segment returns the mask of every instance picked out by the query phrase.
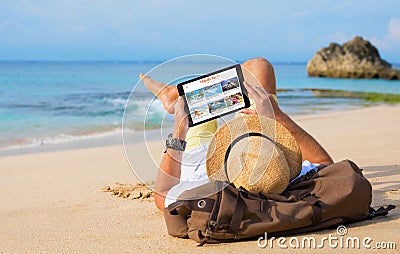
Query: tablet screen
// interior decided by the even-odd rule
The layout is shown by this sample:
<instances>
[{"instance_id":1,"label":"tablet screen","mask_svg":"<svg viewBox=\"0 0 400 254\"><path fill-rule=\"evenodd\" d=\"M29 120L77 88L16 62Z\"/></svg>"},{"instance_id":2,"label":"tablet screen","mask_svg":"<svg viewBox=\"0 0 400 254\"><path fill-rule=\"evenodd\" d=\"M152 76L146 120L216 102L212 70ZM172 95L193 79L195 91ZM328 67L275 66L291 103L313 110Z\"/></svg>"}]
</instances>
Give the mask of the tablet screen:
<instances>
[{"instance_id":1,"label":"tablet screen","mask_svg":"<svg viewBox=\"0 0 400 254\"><path fill-rule=\"evenodd\" d=\"M246 103L248 100L244 92L243 81L243 77L239 64L216 72L193 79L182 83L178 85L178 90L180 90L180 94L185 96L186 100L187 110L189 114L189 125L192 126L238 110L247 107L249 103Z\"/></svg>"}]
</instances>

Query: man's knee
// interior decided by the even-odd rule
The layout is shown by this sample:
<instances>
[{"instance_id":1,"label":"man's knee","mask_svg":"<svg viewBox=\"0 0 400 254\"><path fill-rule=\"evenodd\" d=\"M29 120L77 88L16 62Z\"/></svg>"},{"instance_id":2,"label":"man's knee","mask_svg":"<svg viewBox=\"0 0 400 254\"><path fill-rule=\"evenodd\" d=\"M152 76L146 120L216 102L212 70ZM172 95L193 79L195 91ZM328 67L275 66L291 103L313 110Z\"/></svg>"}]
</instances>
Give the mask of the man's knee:
<instances>
[{"instance_id":1,"label":"man's knee","mask_svg":"<svg viewBox=\"0 0 400 254\"><path fill-rule=\"evenodd\" d=\"M261 57L257 57L257 58L250 59L246 61L242 64L242 66L245 70L246 71L250 72L255 79L262 85L267 92L274 94L276 94L276 83L274 69L271 63L266 59Z\"/></svg>"},{"instance_id":2,"label":"man's knee","mask_svg":"<svg viewBox=\"0 0 400 254\"><path fill-rule=\"evenodd\" d=\"M258 66L266 68L273 68L270 62L266 59L262 57L256 57L258 58L254 58L246 60L243 64L245 66Z\"/></svg>"}]
</instances>

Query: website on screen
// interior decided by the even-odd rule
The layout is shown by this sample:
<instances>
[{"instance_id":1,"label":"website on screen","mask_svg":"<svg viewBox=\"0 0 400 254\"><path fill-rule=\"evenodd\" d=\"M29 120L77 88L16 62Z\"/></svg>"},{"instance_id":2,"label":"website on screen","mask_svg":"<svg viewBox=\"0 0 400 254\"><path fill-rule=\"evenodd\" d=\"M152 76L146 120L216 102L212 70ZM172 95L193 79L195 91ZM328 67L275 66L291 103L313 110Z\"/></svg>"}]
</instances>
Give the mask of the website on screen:
<instances>
[{"instance_id":1,"label":"website on screen","mask_svg":"<svg viewBox=\"0 0 400 254\"><path fill-rule=\"evenodd\" d=\"M197 123L245 106L243 95L236 69L234 68L188 83L183 86L184 91L193 123Z\"/></svg>"}]
</instances>

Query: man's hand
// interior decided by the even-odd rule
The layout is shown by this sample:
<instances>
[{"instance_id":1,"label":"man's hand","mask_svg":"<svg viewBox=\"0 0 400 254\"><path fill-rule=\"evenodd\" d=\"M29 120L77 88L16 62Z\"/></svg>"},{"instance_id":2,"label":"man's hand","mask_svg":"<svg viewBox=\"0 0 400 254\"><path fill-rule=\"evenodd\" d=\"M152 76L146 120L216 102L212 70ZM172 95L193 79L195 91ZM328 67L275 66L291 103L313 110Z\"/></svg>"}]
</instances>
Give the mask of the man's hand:
<instances>
[{"instance_id":1,"label":"man's hand","mask_svg":"<svg viewBox=\"0 0 400 254\"><path fill-rule=\"evenodd\" d=\"M184 99L180 96L179 96L175 104L175 114L174 112L175 118L175 124L173 133L172 137L175 138L182 140L185 140L189 127L188 124L188 118L187 114L184 109Z\"/></svg>"},{"instance_id":2,"label":"man's hand","mask_svg":"<svg viewBox=\"0 0 400 254\"><path fill-rule=\"evenodd\" d=\"M255 101L256 106L256 110L248 109L243 109L242 108L241 113L248 114L257 114L268 117L274 119L274 118L278 118L283 114L273 96L265 91L265 90L262 86L254 85L244 82L246 88L250 97Z\"/></svg>"}]
</instances>

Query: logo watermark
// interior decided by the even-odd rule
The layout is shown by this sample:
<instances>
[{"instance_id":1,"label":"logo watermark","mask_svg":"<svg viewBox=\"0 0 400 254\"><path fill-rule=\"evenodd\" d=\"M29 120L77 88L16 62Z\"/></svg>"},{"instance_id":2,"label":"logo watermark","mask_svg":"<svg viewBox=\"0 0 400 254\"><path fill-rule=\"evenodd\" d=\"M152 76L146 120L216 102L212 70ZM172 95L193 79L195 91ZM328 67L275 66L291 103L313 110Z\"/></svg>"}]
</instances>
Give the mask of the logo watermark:
<instances>
[{"instance_id":1,"label":"logo watermark","mask_svg":"<svg viewBox=\"0 0 400 254\"><path fill-rule=\"evenodd\" d=\"M272 237L268 238L268 232L264 233L264 236L259 237L257 243L259 247L264 249L267 248L274 249L272 248L289 249L321 249L326 247L334 249L393 249L393 250L397 248L396 242L388 241L374 241L372 237L363 237L363 238L347 236L348 231L346 227L342 225L337 227L336 234L329 234L328 236L324 236L318 239L313 236L295 237L278 237L280 238Z\"/></svg>"}]
</instances>

